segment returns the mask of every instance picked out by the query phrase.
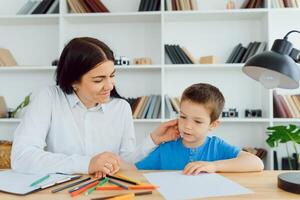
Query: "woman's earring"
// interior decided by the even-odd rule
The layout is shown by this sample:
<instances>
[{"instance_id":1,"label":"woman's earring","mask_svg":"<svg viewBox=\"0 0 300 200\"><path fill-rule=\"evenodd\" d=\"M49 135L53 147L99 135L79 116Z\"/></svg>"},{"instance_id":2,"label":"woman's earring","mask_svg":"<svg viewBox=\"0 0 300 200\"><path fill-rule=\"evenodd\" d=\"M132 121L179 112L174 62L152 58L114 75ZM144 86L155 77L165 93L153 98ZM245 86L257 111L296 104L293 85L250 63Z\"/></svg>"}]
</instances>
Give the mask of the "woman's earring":
<instances>
[{"instance_id":1,"label":"woman's earring","mask_svg":"<svg viewBox=\"0 0 300 200\"><path fill-rule=\"evenodd\" d=\"M77 91L79 89L75 86L72 86L74 91Z\"/></svg>"}]
</instances>

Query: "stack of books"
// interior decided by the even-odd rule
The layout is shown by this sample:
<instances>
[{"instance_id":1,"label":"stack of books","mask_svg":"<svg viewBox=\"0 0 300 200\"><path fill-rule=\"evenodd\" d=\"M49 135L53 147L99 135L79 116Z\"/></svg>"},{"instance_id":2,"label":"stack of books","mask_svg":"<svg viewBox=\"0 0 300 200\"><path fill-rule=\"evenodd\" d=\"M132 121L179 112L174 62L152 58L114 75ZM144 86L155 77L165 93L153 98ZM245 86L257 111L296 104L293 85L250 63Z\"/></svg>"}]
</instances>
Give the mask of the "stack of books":
<instances>
[{"instance_id":1,"label":"stack of books","mask_svg":"<svg viewBox=\"0 0 300 200\"><path fill-rule=\"evenodd\" d=\"M280 95L275 91L273 91L273 112L274 118L300 118L300 95Z\"/></svg>"},{"instance_id":2,"label":"stack of books","mask_svg":"<svg viewBox=\"0 0 300 200\"><path fill-rule=\"evenodd\" d=\"M172 11L184 10L182 11L190 10L198 10L198 5L197 0L165 0L165 10Z\"/></svg>"},{"instance_id":3,"label":"stack of books","mask_svg":"<svg viewBox=\"0 0 300 200\"><path fill-rule=\"evenodd\" d=\"M110 12L106 6L99 0L67 0L70 10L71 13L91 13L106 12Z\"/></svg>"},{"instance_id":4,"label":"stack of books","mask_svg":"<svg viewBox=\"0 0 300 200\"><path fill-rule=\"evenodd\" d=\"M261 42L253 41L255 42L250 42L247 47L243 47L241 43L240 43L234 47L234 48L227 60L226 63L244 63L251 57L266 50L267 43L265 42Z\"/></svg>"},{"instance_id":5,"label":"stack of books","mask_svg":"<svg viewBox=\"0 0 300 200\"><path fill-rule=\"evenodd\" d=\"M162 0L141 0L139 6L138 10L139 12L142 11L159 11L161 6L161 5L160 1Z\"/></svg>"},{"instance_id":6,"label":"stack of books","mask_svg":"<svg viewBox=\"0 0 300 200\"><path fill-rule=\"evenodd\" d=\"M264 0L245 0L241 6L241 9L248 9L259 8L263 8Z\"/></svg>"},{"instance_id":7,"label":"stack of books","mask_svg":"<svg viewBox=\"0 0 300 200\"><path fill-rule=\"evenodd\" d=\"M50 14L59 13L59 0L28 0L19 10L17 13L17 15L38 14Z\"/></svg>"},{"instance_id":8,"label":"stack of books","mask_svg":"<svg viewBox=\"0 0 300 200\"><path fill-rule=\"evenodd\" d=\"M193 57L189 51L185 48L184 47L182 48L178 45L170 45L166 44L165 47L165 51L167 56L166 57L166 63L171 62L169 63L176 64L194 64L198 62L193 58Z\"/></svg>"},{"instance_id":9,"label":"stack of books","mask_svg":"<svg viewBox=\"0 0 300 200\"><path fill-rule=\"evenodd\" d=\"M152 95L148 96L143 96L135 98L128 98L127 100L129 103L131 107L134 119L156 119L161 118L161 96L159 95Z\"/></svg>"},{"instance_id":10,"label":"stack of books","mask_svg":"<svg viewBox=\"0 0 300 200\"><path fill-rule=\"evenodd\" d=\"M272 7L275 8L299 8L300 2L300 0L272 0Z\"/></svg>"},{"instance_id":11,"label":"stack of books","mask_svg":"<svg viewBox=\"0 0 300 200\"><path fill-rule=\"evenodd\" d=\"M179 114L180 110L180 101L179 99L181 98L175 97L171 98L167 95L165 95L165 118L170 119L177 118Z\"/></svg>"}]
</instances>

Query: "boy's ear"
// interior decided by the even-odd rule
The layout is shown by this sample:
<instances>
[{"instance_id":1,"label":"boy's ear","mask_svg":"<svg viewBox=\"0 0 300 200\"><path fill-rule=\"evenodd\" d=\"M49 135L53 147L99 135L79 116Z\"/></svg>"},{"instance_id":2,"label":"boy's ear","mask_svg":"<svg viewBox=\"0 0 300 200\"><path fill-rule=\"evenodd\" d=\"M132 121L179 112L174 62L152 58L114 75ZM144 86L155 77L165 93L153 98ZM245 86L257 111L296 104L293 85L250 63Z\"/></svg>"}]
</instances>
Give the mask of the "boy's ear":
<instances>
[{"instance_id":1,"label":"boy's ear","mask_svg":"<svg viewBox=\"0 0 300 200\"><path fill-rule=\"evenodd\" d=\"M220 120L218 119L216 120L212 122L211 122L210 126L210 130L212 130L218 127L219 127L220 123Z\"/></svg>"}]
</instances>

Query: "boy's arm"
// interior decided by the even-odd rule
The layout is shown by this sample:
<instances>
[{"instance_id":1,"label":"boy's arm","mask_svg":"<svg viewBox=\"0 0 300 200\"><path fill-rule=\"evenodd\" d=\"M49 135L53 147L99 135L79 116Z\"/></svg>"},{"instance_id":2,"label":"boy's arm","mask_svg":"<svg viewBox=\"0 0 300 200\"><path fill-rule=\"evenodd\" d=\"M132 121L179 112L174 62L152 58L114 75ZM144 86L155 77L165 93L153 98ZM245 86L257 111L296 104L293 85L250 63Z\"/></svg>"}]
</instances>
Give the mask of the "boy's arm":
<instances>
[{"instance_id":1,"label":"boy's arm","mask_svg":"<svg viewBox=\"0 0 300 200\"><path fill-rule=\"evenodd\" d=\"M237 157L232 159L215 161L213 162L215 166L216 170L216 172L246 172L257 171L261 171L264 169L264 165L261 159L254 155L250 153L244 151L240 151L240 152Z\"/></svg>"},{"instance_id":2,"label":"boy's arm","mask_svg":"<svg viewBox=\"0 0 300 200\"><path fill-rule=\"evenodd\" d=\"M196 175L202 172L206 172L210 173L217 172L245 172L258 171L262 171L264 167L263 163L258 157L254 155L244 151L240 151L240 152L236 158L229 159L225 160L221 160L210 162L202 162L204 161L192 162L188 164L187 164L183 171L184 174L189 175Z\"/></svg>"}]
</instances>

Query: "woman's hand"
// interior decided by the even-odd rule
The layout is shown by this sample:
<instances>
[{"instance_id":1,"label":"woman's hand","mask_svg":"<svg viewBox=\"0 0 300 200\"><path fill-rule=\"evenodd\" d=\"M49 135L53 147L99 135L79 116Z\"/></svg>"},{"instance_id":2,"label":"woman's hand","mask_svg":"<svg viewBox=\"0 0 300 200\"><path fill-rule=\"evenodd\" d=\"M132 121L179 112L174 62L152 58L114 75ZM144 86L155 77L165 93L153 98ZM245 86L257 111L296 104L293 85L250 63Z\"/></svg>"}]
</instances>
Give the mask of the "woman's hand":
<instances>
[{"instance_id":1,"label":"woman's hand","mask_svg":"<svg viewBox=\"0 0 300 200\"><path fill-rule=\"evenodd\" d=\"M205 162L200 161L196 162L191 162L186 165L183 171L184 174L189 175L197 175L202 172L206 172L211 173L216 172L216 166L214 162Z\"/></svg>"},{"instance_id":2,"label":"woman's hand","mask_svg":"<svg viewBox=\"0 0 300 200\"><path fill-rule=\"evenodd\" d=\"M151 137L153 141L156 145L158 145L163 142L166 142L174 140L180 137L179 131L178 128L178 121L176 118L175 120L171 120L167 122L161 123L159 127L158 127L151 133Z\"/></svg>"},{"instance_id":3,"label":"woman's hand","mask_svg":"<svg viewBox=\"0 0 300 200\"><path fill-rule=\"evenodd\" d=\"M99 177L106 176L106 174L111 174L109 175L116 173L120 168L120 161L121 163L119 156L109 152L105 152L95 155L91 160L89 166L89 174L95 174L96 177Z\"/></svg>"}]
</instances>

